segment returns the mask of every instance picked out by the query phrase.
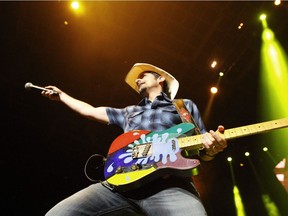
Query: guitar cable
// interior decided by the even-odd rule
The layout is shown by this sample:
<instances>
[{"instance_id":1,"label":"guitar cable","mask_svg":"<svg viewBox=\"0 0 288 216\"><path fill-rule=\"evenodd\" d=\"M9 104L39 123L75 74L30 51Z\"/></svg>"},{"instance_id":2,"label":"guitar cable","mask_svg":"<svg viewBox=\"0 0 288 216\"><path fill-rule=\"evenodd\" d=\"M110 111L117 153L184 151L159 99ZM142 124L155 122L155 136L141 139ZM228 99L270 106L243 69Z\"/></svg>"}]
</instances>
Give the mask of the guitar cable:
<instances>
[{"instance_id":1,"label":"guitar cable","mask_svg":"<svg viewBox=\"0 0 288 216\"><path fill-rule=\"evenodd\" d=\"M108 160L102 155L98 154L94 154L90 156L87 160L84 167L84 173L87 179L93 182L98 182L102 183L102 180L100 180L96 179L96 180L89 177L89 175L87 173L87 167L90 160L95 157L101 157L102 159L102 161L103 163L95 167L97 168L95 168L96 170L103 166L105 161Z\"/></svg>"}]
</instances>

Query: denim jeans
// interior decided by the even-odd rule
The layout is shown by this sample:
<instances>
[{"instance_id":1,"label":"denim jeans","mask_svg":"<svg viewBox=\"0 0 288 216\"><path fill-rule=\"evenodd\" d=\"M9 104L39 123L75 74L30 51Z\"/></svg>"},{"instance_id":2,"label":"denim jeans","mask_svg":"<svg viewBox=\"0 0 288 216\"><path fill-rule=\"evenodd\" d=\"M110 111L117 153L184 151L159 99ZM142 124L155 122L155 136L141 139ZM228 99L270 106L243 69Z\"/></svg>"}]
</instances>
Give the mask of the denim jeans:
<instances>
[{"instance_id":1,"label":"denim jeans","mask_svg":"<svg viewBox=\"0 0 288 216\"><path fill-rule=\"evenodd\" d=\"M123 215L128 216L133 215L164 216L202 216L207 215L201 202L197 196L192 193L181 188L176 187L168 188L142 199L134 199L128 198L116 192L110 190L98 182L78 192L62 201L52 208L45 216L85 216L108 215L118 216Z\"/></svg>"}]
</instances>

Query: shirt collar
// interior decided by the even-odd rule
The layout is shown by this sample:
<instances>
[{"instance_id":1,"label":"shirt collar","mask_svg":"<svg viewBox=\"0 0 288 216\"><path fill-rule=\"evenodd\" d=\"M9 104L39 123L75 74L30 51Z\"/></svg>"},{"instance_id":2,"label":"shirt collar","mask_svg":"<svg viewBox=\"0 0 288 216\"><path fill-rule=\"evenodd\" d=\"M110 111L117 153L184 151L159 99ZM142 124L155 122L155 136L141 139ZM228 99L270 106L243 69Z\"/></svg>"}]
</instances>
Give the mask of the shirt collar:
<instances>
[{"instance_id":1,"label":"shirt collar","mask_svg":"<svg viewBox=\"0 0 288 216\"><path fill-rule=\"evenodd\" d=\"M161 94L156 97L155 100L164 101L171 102L172 104L172 100L163 92L161 92ZM146 97L142 99L138 104L140 106L144 106L152 102L147 98Z\"/></svg>"}]
</instances>

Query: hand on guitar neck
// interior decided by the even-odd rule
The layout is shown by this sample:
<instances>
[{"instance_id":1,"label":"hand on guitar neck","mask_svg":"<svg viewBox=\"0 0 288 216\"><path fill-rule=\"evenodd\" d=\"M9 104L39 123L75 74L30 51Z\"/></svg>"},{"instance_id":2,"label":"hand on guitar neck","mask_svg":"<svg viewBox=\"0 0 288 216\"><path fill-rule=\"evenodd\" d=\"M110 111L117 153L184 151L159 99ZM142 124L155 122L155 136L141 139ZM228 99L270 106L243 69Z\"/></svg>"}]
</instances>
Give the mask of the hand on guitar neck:
<instances>
[{"instance_id":1,"label":"hand on guitar neck","mask_svg":"<svg viewBox=\"0 0 288 216\"><path fill-rule=\"evenodd\" d=\"M202 144L204 145L205 151L204 149L205 154L202 154L201 157L202 160L207 161L212 160L218 153L223 151L227 146L227 141L223 135L225 130L224 126L220 125L219 125L217 130L216 132L212 130L209 131L202 135Z\"/></svg>"}]
</instances>

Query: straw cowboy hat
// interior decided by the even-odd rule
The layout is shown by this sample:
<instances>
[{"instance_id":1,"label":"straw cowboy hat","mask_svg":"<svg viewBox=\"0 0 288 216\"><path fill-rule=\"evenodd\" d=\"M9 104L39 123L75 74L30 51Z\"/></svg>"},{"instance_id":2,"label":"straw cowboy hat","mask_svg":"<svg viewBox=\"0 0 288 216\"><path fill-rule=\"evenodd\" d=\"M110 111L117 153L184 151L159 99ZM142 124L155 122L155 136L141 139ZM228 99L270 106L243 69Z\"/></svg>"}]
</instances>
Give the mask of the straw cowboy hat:
<instances>
[{"instance_id":1,"label":"straw cowboy hat","mask_svg":"<svg viewBox=\"0 0 288 216\"><path fill-rule=\"evenodd\" d=\"M174 99L177 93L179 87L179 83L172 75L165 71L157 67L150 64L144 63L136 63L131 69L128 73L125 79L125 80L135 91L139 93L138 88L136 82L136 80L141 73L146 72L154 72L165 78L167 85L169 95L172 100Z\"/></svg>"}]
</instances>

